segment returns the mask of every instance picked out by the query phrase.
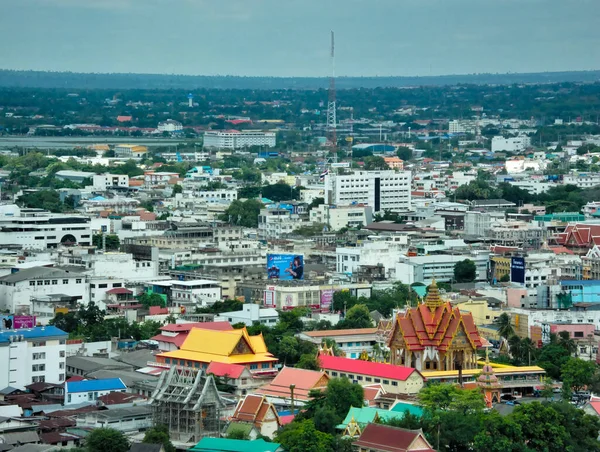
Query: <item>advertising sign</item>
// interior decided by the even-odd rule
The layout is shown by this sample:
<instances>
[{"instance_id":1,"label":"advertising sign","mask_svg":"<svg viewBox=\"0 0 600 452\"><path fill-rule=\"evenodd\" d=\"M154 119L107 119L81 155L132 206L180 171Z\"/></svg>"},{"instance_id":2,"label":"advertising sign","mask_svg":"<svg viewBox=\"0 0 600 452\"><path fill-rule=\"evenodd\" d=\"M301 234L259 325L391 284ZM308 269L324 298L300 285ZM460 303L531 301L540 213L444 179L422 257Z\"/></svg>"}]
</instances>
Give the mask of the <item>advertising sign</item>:
<instances>
[{"instance_id":1,"label":"advertising sign","mask_svg":"<svg viewBox=\"0 0 600 452\"><path fill-rule=\"evenodd\" d=\"M334 290L332 289L327 289L325 290L321 290L320 302L320 306L321 312L330 312L332 306Z\"/></svg>"},{"instance_id":2,"label":"advertising sign","mask_svg":"<svg viewBox=\"0 0 600 452\"><path fill-rule=\"evenodd\" d=\"M0 330L22 329L33 328L36 326L36 316L16 315L4 315L0 317Z\"/></svg>"},{"instance_id":3,"label":"advertising sign","mask_svg":"<svg viewBox=\"0 0 600 452\"><path fill-rule=\"evenodd\" d=\"M523 284L525 283L525 259L522 257L511 257L511 264L510 271L511 281Z\"/></svg>"},{"instance_id":4,"label":"advertising sign","mask_svg":"<svg viewBox=\"0 0 600 452\"><path fill-rule=\"evenodd\" d=\"M290 254L267 254L267 267L268 279L291 280L304 280L304 264L302 255Z\"/></svg>"},{"instance_id":5,"label":"advertising sign","mask_svg":"<svg viewBox=\"0 0 600 452\"><path fill-rule=\"evenodd\" d=\"M274 308L276 307L275 302L275 293L274 288L270 287L268 287L264 292L263 304L265 307Z\"/></svg>"}]
</instances>

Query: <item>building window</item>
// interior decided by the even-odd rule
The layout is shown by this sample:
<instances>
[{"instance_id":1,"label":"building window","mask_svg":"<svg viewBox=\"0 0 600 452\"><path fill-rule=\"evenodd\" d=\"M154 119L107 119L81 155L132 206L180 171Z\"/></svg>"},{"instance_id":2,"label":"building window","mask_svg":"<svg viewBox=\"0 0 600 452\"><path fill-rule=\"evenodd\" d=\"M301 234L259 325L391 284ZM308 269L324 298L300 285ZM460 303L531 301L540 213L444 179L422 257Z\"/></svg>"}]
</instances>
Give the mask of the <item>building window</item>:
<instances>
[{"instance_id":1,"label":"building window","mask_svg":"<svg viewBox=\"0 0 600 452\"><path fill-rule=\"evenodd\" d=\"M67 279L63 279L62 282L64 284L68 284L69 282L69 280Z\"/></svg>"},{"instance_id":2,"label":"building window","mask_svg":"<svg viewBox=\"0 0 600 452\"><path fill-rule=\"evenodd\" d=\"M38 287L39 286L43 285L43 281L42 280L38 280L37 283Z\"/></svg>"},{"instance_id":3,"label":"building window","mask_svg":"<svg viewBox=\"0 0 600 452\"><path fill-rule=\"evenodd\" d=\"M100 284L99 283L98 288L107 288L108 286L108 284Z\"/></svg>"},{"instance_id":4,"label":"building window","mask_svg":"<svg viewBox=\"0 0 600 452\"><path fill-rule=\"evenodd\" d=\"M583 331L578 331L574 332L574 337L577 338L583 338L584 336L584 335Z\"/></svg>"},{"instance_id":5,"label":"building window","mask_svg":"<svg viewBox=\"0 0 600 452\"><path fill-rule=\"evenodd\" d=\"M268 363L262 363L262 366L260 366L264 369L268 369L270 366L270 364Z\"/></svg>"},{"instance_id":6,"label":"building window","mask_svg":"<svg viewBox=\"0 0 600 452\"><path fill-rule=\"evenodd\" d=\"M82 281L82 279L76 279L76 284L80 284Z\"/></svg>"},{"instance_id":7,"label":"building window","mask_svg":"<svg viewBox=\"0 0 600 452\"><path fill-rule=\"evenodd\" d=\"M398 382L396 381L392 381L392 386L398 386Z\"/></svg>"},{"instance_id":8,"label":"building window","mask_svg":"<svg viewBox=\"0 0 600 452\"><path fill-rule=\"evenodd\" d=\"M256 364L251 364L250 367L251 370L255 370L258 369L258 365Z\"/></svg>"},{"instance_id":9,"label":"building window","mask_svg":"<svg viewBox=\"0 0 600 452\"><path fill-rule=\"evenodd\" d=\"M65 377L65 375L63 374L59 374L59 382L60 382L64 381Z\"/></svg>"},{"instance_id":10,"label":"building window","mask_svg":"<svg viewBox=\"0 0 600 452\"><path fill-rule=\"evenodd\" d=\"M50 280L44 280L44 285L50 285Z\"/></svg>"},{"instance_id":11,"label":"building window","mask_svg":"<svg viewBox=\"0 0 600 452\"><path fill-rule=\"evenodd\" d=\"M45 371L45 364L36 364L32 366L32 371L35 372Z\"/></svg>"},{"instance_id":12,"label":"building window","mask_svg":"<svg viewBox=\"0 0 600 452\"><path fill-rule=\"evenodd\" d=\"M379 383L382 381L378 378L375 378L374 381L375 383Z\"/></svg>"},{"instance_id":13,"label":"building window","mask_svg":"<svg viewBox=\"0 0 600 452\"><path fill-rule=\"evenodd\" d=\"M337 377L338 375L338 373L337 372L333 372L330 374L334 377Z\"/></svg>"},{"instance_id":14,"label":"building window","mask_svg":"<svg viewBox=\"0 0 600 452\"><path fill-rule=\"evenodd\" d=\"M35 281L30 281L29 284L31 286L35 286Z\"/></svg>"},{"instance_id":15,"label":"building window","mask_svg":"<svg viewBox=\"0 0 600 452\"><path fill-rule=\"evenodd\" d=\"M390 381L389 383L389 380L383 380L383 384L389 385Z\"/></svg>"},{"instance_id":16,"label":"building window","mask_svg":"<svg viewBox=\"0 0 600 452\"><path fill-rule=\"evenodd\" d=\"M365 377L365 381L367 382L371 382L372 380L372 378L370 377Z\"/></svg>"},{"instance_id":17,"label":"building window","mask_svg":"<svg viewBox=\"0 0 600 452\"><path fill-rule=\"evenodd\" d=\"M33 343L32 341L32 346L35 347L41 347L46 345L46 342L44 341L34 341Z\"/></svg>"}]
</instances>

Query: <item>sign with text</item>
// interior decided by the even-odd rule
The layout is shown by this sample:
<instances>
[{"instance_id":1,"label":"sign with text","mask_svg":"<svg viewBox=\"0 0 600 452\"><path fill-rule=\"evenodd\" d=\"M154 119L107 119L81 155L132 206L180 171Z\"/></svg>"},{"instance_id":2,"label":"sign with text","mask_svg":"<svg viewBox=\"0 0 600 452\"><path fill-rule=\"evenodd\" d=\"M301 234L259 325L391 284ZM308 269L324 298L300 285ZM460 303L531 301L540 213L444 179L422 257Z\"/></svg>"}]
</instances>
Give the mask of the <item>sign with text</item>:
<instances>
[{"instance_id":1,"label":"sign with text","mask_svg":"<svg viewBox=\"0 0 600 452\"><path fill-rule=\"evenodd\" d=\"M523 284L525 283L525 259L522 257L511 257L511 265L510 270L511 282L515 282Z\"/></svg>"},{"instance_id":2,"label":"sign with text","mask_svg":"<svg viewBox=\"0 0 600 452\"><path fill-rule=\"evenodd\" d=\"M325 290L321 290L320 302L320 306L321 312L330 312L333 302L334 289L327 289Z\"/></svg>"},{"instance_id":3,"label":"sign with text","mask_svg":"<svg viewBox=\"0 0 600 452\"><path fill-rule=\"evenodd\" d=\"M291 280L304 280L304 264L302 255L290 254L267 254L267 267L268 279Z\"/></svg>"},{"instance_id":4,"label":"sign with text","mask_svg":"<svg viewBox=\"0 0 600 452\"><path fill-rule=\"evenodd\" d=\"M4 315L0 317L0 330L11 330L34 328L36 325L36 316L16 315Z\"/></svg>"}]
</instances>

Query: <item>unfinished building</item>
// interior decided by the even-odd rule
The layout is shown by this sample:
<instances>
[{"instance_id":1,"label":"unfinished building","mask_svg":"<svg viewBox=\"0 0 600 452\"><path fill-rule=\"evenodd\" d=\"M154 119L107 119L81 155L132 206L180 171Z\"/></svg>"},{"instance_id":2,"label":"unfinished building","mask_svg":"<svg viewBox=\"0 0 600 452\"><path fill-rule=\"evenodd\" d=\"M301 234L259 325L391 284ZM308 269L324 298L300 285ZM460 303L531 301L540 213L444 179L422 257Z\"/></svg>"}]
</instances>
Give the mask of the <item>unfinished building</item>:
<instances>
[{"instance_id":1,"label":"unfinished building","mask_svg":"<svg viewBox=\"0 0 600 452\"><path fill-rule=\"evenodd\" d=\"M161 374L157 387L152 396L151 401L154 425L167 425L172 440L185 443L197 443L202 437L219 437L224 425L221 420L222 412L226 405L226 401L220 396L213 377L205 375L202 370L176 366L172 366L169 371Z\"/></svg>"}]
</instances>

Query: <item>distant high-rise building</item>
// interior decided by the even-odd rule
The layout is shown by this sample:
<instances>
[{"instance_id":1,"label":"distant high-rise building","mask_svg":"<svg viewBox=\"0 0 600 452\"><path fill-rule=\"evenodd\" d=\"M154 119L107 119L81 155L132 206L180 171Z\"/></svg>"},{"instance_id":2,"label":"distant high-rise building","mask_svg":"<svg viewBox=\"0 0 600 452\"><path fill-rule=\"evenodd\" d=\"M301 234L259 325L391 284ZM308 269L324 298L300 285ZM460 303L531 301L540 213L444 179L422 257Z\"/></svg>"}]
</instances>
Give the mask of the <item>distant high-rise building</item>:
<instances>
[{"instance_id":1,"label":"distant high-rise building","mask_svg":"<svg viewBox=\"0 0 600 452\"><path fill-rule=\"evenodd\" d=\"M411 171L400 171L386 170L384 171L357 171L350 174L338 175L330 173L325 176L326 196L326 202L331 205L365 204L371 206L374 212L380 212L385 210L400 211L409 210L411 205Z\"/></svg>"},{"instance_id":2,"label":"distant high-rise building","mask_svg":"<svg viewBox=\"0 0 600 452\"><path fill-rule=\"evenodd\" d=\"M193 106L193 95L194 94L190 93L188 95L188 105L191 109Z\"/></svg>"}]
</instances>

